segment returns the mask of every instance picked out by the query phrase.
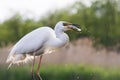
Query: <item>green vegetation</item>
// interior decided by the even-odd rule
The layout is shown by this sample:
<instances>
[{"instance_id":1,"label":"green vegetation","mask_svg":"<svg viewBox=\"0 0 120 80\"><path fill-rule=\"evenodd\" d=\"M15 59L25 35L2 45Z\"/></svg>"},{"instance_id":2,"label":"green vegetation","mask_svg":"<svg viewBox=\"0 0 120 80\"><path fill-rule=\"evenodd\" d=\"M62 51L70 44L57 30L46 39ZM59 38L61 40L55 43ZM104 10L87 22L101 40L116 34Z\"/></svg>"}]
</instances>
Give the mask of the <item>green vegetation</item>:
<instances>
[{"instance_id":1,"label":"green vegetation","mask_svg":"<svg viewBox=\"0 0 120 80\"><path fill-rule=\"evenodd\" d=\"M82 31L79 35L79 33L76 34L76 33L67 32L70 34L71 40L73 40L82 37L88 37L92 38L95 42L97 44L101 44L108 47L110 46L114 46L120 43L120 11L119 0L93 0L92 5L89 7L88 7L80 2L79 1L68 7L63 9L57 10L55 12L47 14L49 16L43 15L46 16L37 21L32 20L28 19L25 20L18 14L0 24L0 46L5 46L9 44L10 43L14 43L27 33L36 28L42 26L49 26L54 27L54 26L57 22L62 20L71 22L80 24L81 26Z\"/></svg>"},{"instance_id":2,"label":"green vegetation","mask_svg":"<svg viewBox=\"0 0 120 80\"><path fill-rule=\"evenodd\" d=\"M109 69L92 66L78 65L80 66L76 65L78 66L74 65L67 65L65 66L61 65L63 66L58 65L54 66L53 65L51 66L42 66L41 69L41 75L43 79L44 80L120 80L120 73L119 69L113 68L109 68ZM30 68L26 67L15 67L17 68L13 68L9 70L5 70L7 69L5 68L0 69L0 80L32 80L31 77Z\"/></svg>"}]
</instances>

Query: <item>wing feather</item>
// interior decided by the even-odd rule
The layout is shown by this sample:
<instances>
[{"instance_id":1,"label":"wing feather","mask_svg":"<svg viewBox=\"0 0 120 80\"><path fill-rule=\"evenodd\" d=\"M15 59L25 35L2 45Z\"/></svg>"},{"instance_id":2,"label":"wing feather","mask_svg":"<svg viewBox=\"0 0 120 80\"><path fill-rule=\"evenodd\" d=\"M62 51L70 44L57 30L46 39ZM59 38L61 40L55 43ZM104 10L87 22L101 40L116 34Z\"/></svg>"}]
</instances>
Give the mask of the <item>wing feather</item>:
<instances>
[{"instance_id":1,"label":"wing feather","mask_svg":"<svg viewBox=\"0 0 120 80\"><path fill-rule=\"evenodd\" d=\"M55 37L55 35L54 30L48 27L44 27L36 29L31 32L27 34L16 43L13 47L8 57L6 62L8 62L15 63L20 62L26 59L26 57L27 59L26 54L30 54L30 53L35 51L39 49L39 47L40 49L42 45L43 47L46 41L47 43L47 39L48 41L50 37Z\"/></svg>"}]
</instances>

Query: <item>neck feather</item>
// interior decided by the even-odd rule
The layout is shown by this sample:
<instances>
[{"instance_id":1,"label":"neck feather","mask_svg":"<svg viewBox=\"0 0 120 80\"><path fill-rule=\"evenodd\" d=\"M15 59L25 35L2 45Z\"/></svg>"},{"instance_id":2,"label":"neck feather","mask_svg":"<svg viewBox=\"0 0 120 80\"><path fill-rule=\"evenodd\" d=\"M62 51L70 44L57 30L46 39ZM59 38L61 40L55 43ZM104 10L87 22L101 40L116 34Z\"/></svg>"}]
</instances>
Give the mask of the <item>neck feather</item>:
<instances>
[{"instance_id":1,"label":"neck feather","mask_svg":"<svg viewBox=\"0 0 120 80\"><path fill-rule=\"evenodd\" d=\"M60 39L63 43L64 44L68 42L69 40L69 38L67 34L61 29L55 28L55 33L57 38Z\"/></svg>"}]
</instances>

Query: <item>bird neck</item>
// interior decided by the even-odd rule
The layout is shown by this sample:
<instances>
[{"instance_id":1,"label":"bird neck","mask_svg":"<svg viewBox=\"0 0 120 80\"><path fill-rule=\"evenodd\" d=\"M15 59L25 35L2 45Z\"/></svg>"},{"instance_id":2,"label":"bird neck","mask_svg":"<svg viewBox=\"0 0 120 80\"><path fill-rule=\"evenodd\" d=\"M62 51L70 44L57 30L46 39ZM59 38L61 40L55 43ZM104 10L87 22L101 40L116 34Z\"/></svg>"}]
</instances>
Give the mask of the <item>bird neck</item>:
<instances>
[{"instance_id":1,"label":"bird neck","mask_svg":"<svg viewBox=\"0 0 120 80\"><path fill-rule=\"evenodd\" d=\"M69 38L67 34L61 29L59 29L55 28L55 33L57 38L63 42L63 44L66 44L69 40Z\"/></svg>"}]
</instances>

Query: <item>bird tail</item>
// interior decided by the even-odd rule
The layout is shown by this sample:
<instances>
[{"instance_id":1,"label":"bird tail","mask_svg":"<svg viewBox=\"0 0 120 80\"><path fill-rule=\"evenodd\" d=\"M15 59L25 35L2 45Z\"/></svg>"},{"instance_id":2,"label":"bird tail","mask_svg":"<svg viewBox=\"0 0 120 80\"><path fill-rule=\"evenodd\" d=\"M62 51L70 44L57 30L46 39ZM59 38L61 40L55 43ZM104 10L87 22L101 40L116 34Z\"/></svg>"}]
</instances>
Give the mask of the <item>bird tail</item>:
<instances>
[{"instance_id":1,"label":"bird tail","mask_svg":"<svg viewBox=\"0 0 120 80\"><path fill-rule=\"evenodd\" d=\"M10 68L13 64L14 63L10 63L7 69L11 69Z\"/></svg>"},{"instance_id":2,"label":"bird tail","mask_svg":"<svg viewBox=\"0 0 120 80\"><path fill-rule=\"evenodd\" d=\"M18 64L24 64L32 61L33 60L33 56L25 54L12 54L14 55L9 55L7 59L6 63L10 63L8 67L8 69L14 64L20 65Z\"/></svg>"}]
</instances>

